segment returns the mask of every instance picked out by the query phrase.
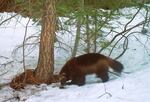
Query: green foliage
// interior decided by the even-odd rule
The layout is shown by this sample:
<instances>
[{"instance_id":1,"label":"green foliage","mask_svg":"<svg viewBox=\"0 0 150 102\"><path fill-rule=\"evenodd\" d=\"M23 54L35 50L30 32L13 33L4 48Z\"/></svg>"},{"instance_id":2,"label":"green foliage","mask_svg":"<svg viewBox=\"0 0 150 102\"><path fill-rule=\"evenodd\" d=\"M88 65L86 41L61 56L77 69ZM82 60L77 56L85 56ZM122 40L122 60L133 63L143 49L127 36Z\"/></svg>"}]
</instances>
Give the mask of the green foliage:
<instances>
[{"instance_id":1,"label":"green foliage","mask_svg":"<svg viewBox=\"0 0 150 102\"><path fill-rule=\"evenodd\" d=\"M24 1L22 0L15 0L16 3L19 4L17 3L22 3Z\"/></svg>"},{"instance_id":2,"label":"green foliage","mask_svg":"<svg viewBox=\"0 0 150 102\"><path fill-rule=\"evenodd\" d=\"M27 17L25 16L33 18L33 20L38 21L35 19L40 19L43 11L42 12L43 5L43 1L41 0L36 0L36 3L35 0L15 0L16 6L17 4L20 8L21 6L21 9L20 14L25 17Z\"/></svg>"},{"instance_id":3,"label":"green foliage","mask_svg":"<svg viewBox=\"0 0 150 102\"><path fill-rule=\"evenodd\" d=\"M112 21L114 19L119 19L115 17L117 17L121 15L129 19L133 16L131 15L126 16L126 14L121 14L123 13L119 12L118 8L126 7L127 6L131 6L135 5L136 6L140 4L138 3L132 2L135 0L91 0L91 3L90 0L57 0L56 5L56 11L57 17L65 17L68 19L64 22L63 23L63 27L60 20L58 23L59 30L64 30L68 31L68 27L71 26L77 26L77 21L81 26L80 31L81 29L80 43L82 40L82 42L90 44L90 46L98 45L102 48L108 47L107 46L111 43L106 39L105 38L106 32L103 31L103 28L109 29L115 29L113 28L112 28L112 24L109 22ZM35 22L39 22L40 25L40 20L43 13L43 5L45 1L46 0L16 0L16 3L22 6L22 10L21 14L24 16L30 16ZM87 46L85 46L85 49L88 49ZM147 8L147 6L144 7ZM87 18L88 16L88 20Z\"/></svg>"},{"instance_id":4,"label":"green foliage","mask_svg":"<svg viewBox=\"0 0 150 102\"><path fill-rule=\"evenodd\" d=\"M129 4L132 4L131 0L115 0L115 3L114 0L104 0L106 1L100 0L93 0L95 1L91 0L56 0L56 6L57 16L61 17L64 16L71 16L69 15L73 13L77 16L88 15L94 15L94 12L92 12L96 9L102 9L100 8L107 9L115 10L118 9L120 7L124 7ZM45 0L15 0L16 4L20 6L22 11L21 12L22 15L25 16L29 16L34 19L40 19L43 12L42 10L43 8L43 2L44 4ZM105 16L104 13L103 16Z\"/></svg>"},{"instance_id":5,"label":"green foliage","mask_svg":"<svg viewBox=\"0 0 150 102\"><path fill-rule=\"evenodd\" d=\"M101 41L99 43L101 46L101 48L105 48L111 43L109 41L105 40Z\"/></svg>"}]
</instances>

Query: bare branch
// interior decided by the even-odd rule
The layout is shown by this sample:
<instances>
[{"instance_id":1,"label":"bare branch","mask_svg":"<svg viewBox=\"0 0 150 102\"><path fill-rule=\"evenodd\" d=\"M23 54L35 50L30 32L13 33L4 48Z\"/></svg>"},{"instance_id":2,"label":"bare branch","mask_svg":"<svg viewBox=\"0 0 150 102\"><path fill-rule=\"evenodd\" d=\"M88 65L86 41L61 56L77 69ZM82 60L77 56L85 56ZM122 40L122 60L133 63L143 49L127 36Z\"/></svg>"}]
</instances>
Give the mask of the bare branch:
<instances>
[{"instance_id":1,"label":"bare branch","mask_svg":"<svg viewBox=\"0 0 150 102\"><path fill-rule=\"evenodd\" d=\"M0 64L0 68L3 67L5 68L6 66L13 63L15 61L10 61Z\"/></svg>"},{"instance_id":2,"label":"bare branch","mask_svg":"<svg viewBox=\"0 0 150 102\"><path fill-rule=\"evenodd\" d=\"M124 36L125 38L123 45L123 50L121 54L117 57L114 59L117 59L121 57L126 51L128 47L128 37Z\"/></svg>"},{"instance_id":3,"label":"bare branch","mask_svg":"<svg viewBox=\"0 0 150 102\"><path fill-rule=\"evenodd\" d=\"M23 43L23 67L25 72L25 45L24 47L25 43L27 34L28 29L28 25L30 21L30 17L26 25L24 38Z\"/></svg>"},{"instance_id":4,"label":"bare branch","mask_svg":"<svg viewBox=\"0 0 150 102\"><path fill-rule=\"evenodd\" d=\"M124 31L126 31L128 25L135 19L136 15L140 12L141 8L141 6L134 15L126 25L125 24Z\"/></svg>"},{"instance_id":5,"label":"bare branch","mask_svg":"<svg viewBox=\"0 0 150 102\"><path fill-rule=\"evenodd\" d=\"M17 16L19 14L16 14L6 19L0 23L1 26L3 23L4 23Z\"/></svg>"},{"instance_id":6,"label":"bare branch","mask_svg":"<svg viewBox=\"0 0 150 102\"><path fill-rule=\"evenodd\" d=\"M0 56L0 58L9 59L9 58L4 56Z\"/></svg>"},{"instance_id":7,"label":"bare branch","mask_svg":"<svg viewBox=\"0 0 150 102\"><path fill-rule=\"evenodd\" d=\"M114 36L112 40L110 42L105 48L101 48L101 49L98 53L102 52L102 51L114 42L117 37L132 30L133 29L140 26L146 22L144 21L142 21L140 22L132 27L131 27L127 29L125 29L121 32Z\"/></svg>"}]
</instances>

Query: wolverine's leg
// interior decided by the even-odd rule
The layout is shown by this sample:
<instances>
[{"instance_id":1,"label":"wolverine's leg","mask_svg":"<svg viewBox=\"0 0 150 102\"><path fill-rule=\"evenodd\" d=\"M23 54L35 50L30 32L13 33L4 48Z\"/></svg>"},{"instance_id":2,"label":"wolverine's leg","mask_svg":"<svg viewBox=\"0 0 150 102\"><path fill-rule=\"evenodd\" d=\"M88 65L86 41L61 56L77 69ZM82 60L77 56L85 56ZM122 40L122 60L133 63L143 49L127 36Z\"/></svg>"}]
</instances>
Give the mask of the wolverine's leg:
<instances>
[{"instance_id":1,"label":"wolverine's leg","mask_svg":"<svg viewBox=\"0 0 150 102\"><path fill-rule=\"evenodd\" d=\"M108 71L108 67L106 65L102 65L98 67L96 75L98 75L96 76L102 79L102 82L105 82L109 80Z\"/></svg>"},{"instance_id":2,"label":"wolverine's leg","mask_svg":"<svg viewBox=\"0 0 150 102\"><path fill-rule=\"evenodd\" d=\"M83 75L81 76L77 76L73 77L72 82L70 83L75 84L81 86L85 84L85 76Z\"/></svg>"}]
</instances>

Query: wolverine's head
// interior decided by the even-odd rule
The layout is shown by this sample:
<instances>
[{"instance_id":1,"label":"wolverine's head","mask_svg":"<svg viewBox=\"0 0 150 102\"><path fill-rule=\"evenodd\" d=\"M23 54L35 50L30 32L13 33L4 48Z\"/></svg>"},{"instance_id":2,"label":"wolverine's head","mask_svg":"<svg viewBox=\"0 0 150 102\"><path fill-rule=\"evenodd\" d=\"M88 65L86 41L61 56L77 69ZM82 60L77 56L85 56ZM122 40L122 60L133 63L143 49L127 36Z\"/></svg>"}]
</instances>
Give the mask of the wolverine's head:
<instances>
[{"instance_id":1,"label":"wolverine's head","mask_svg":"<svg viewBox=\"0 0 150 102\"><path fill-rule=\"evenodd\" d=\"M61 73L59 77L59 79L61 83L61 85L65 85L66 83L69 79L69 76L68 78L66 73Z\"/></svg>"}]
</instances>

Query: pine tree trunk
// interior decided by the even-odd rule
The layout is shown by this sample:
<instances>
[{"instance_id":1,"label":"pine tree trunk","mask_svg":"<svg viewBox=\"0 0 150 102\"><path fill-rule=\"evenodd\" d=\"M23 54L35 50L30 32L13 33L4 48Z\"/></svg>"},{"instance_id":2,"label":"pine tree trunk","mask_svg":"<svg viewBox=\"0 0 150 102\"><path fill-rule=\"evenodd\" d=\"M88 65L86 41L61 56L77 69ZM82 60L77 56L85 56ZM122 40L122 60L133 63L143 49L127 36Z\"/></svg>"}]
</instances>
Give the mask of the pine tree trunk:
<instances>
[{"instance_id":1,"label":"pine tree trunk","mask_svg":"<svg viewBox=\"0 0 150 102\"><path fill-rule=\"evenodd\" d=\"M54 43L55 33L56 21L56 17L55 12L56 14L55 5L55 0L45 0L44 5L43 15L42 20L42 30L40 38L40 42L39 55L38 63L37 67L35 71L35 76L37 80L41 83L49 83L49 81L53 74L54 68Z\"/></svg>"},{"instance_id":2,"label":"pine tree trunk","mask_svg":"<svg viewBox=\"0 0 150 102\"><path fill-rule=\"evenodd\" d=\"M75 41L74 46L72 53L72 56L70 57L75 57L78 49L80 38L81 28L81 24L79 20L77 23L77 28Z\"/></svg>"},{"instance_id":3,"label":"pine tree trunk","mask_svg":"<svg viewBox=\"0 0 150 102\"><path fill-rule=\"evenodd\" d=\"M77 17L77 23L76 28L77 26L76 35L74 46L72 53L72 56L70 57L75 57L78 50L79 42L80 42L80 38L81 28L83 15L81 15ZM83 12L84 8L84 0L81 0L80 7L78 12L81 13Z\"/></svg>"},{"instance_id":4,"label":"pine tree trunk","mask_svg":"<svg viewBox=\"0 0 150 102\"><path fill-rule=\"evenodd\" d=\"M91 44L90 41L90 37L89 28L90 30L89 25L89 15L86 15L86 41L85 41L87 45L87 48L86 53L90 53Z\"/></svg>"},{"instance_id":5,"label":"pine tree trunk","mask_svg":"<svg viewBox=\"0 0 150 102\"><path fill-rule=\"evenodd\" d=\"M94 42L93 40L94 47L93 52L96 53L97 51L97 41L98 29L98 22L96 21L98 21L97 17L97 13L98 13L96 9L95 11L95 15L94 19L95 27L94 38Z\"/></svg>"}]
</instances>

